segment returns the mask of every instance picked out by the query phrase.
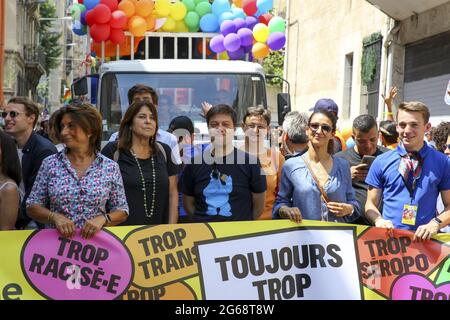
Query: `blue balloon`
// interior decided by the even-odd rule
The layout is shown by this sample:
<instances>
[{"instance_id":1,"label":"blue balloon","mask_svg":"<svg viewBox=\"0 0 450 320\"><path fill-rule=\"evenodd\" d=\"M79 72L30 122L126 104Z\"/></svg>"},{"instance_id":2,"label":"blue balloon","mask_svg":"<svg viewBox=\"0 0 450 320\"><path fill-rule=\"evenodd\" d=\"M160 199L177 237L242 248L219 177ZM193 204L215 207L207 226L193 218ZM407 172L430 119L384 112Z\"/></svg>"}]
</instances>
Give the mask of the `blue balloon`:
<instances>
[{"instance_id":1,"label":"blue balloon","mask_svg":"<svg viewBox=\"0 0 450 320\"><path fill-rule=\"evenodd\" d=\"M355 142L351 136L346 142L346 145L348 149L352 148L356 145Z\"/></svg>"},{"instance_id":2,"label":"blue balloon","mask_svg":"<svg viewBox=\"0 0 450 320\"><path fill-rule=\"evenodd\" d=\"M219 24L221 24L225 21L230 20L234 20L234 14L233 16L232 12L225 12L221 14L219 20Z\"/></svg>"},{"instance_id":3,"label":"blue balloon","mask_svg":"<svg viewBox=\"0 0 450 320\"><path fill-rule=\"evenodd\" d=\"M246 16L245 11L244 13L243 9L239 8L232 8L231 10L235 18L240 18L245 20Z\"/></svg>"},{"instance_id":4,"label":"blue balloon","mask_svg":"<svg viewBox=\"0 0 450 320\"><path fill-rule=\"evenodd\" d=\"M215 0L212 4L212 13L213 13L218 17L220 17L223 13L231 10L231 6L228 0Z\"/></svg>"},{"instance_id":5,"label":"blue balloon","mask_svg":"<svg viewBox=\"0 0 450 320\"><path fill-rule=\"evenodd\" d=\"M77 35L82 36L87 34L87 27L83 25L82 25L80 21L75 21L72 28L73 32Z\"/></svg>"},{"instance_id":6,"label":"blue balloon","mask_svg":"<svg viewBox=\"0 0 450 320\"><path fill-rule=\"evenodd\" d=\"M271 10L273 9L273 0L257 0L257 5L258 11L256 16L261 15L267 13Z\"/></svg>"},{"instance_id":7,"label":"blue balloon","mask_svg":"<svg viewBox=\"0 0 450 320\"><path fill-rule=\"evenodd\" d=\"M87 10L86 10L82 12L80 16L80 20L81 24L85 26L87 25L86 18Z\"/></svg>"},{"instance_id":8,"label":"blue balloon","mask_svg":"<svg viewBox=\"0 0 450 320\"><path fill-rule=\"evenodd\" d=\"M215 32L219 31L219 27L220 27L218 18L217 17L217 16L211 13L209 14L207 14L201 18L200 23L200 27L203 32Z\"/></svg>"},{"instance_id":9,"label":"blue balloon","mask_svg":"<svg viewBox=\"0 0 450 320\"><path fill-rule=\"evenodd\" d=\"M92 9L98 4L99 4L100 0L85 0L84 3L85 6L87 10L91 10Z\"/></svg>"}]
</instances>

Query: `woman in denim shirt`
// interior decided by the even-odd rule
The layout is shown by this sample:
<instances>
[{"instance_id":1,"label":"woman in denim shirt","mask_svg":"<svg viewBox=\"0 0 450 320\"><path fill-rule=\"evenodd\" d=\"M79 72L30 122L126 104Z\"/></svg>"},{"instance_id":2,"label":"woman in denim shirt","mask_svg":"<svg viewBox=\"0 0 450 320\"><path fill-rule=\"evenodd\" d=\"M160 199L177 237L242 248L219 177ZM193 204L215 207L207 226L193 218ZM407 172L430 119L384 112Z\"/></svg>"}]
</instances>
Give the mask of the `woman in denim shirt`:
<instances>
[{"instance_id":1,"label":"woman in denim shirt","mask_svg":"<svg viewBox=\"0 0 450 320\"><path fill-rule=\"evenodd\" d=\"M286 161L283 167L280 187L273 210L273 217L289 219L300 224L302 219L341 222L352 222L360 216L360 209L356 200L352 186L351 175L349 165L345 160L332 156L333 148L333 138L335 133L337 118L330 111L322 110L312 114L309 119L307 132L310 140L308 152L301 157L295 157ZM310 171L312 170L318 181L325 191L327 199L324 199Z\"/></svg>"}]
</instances>

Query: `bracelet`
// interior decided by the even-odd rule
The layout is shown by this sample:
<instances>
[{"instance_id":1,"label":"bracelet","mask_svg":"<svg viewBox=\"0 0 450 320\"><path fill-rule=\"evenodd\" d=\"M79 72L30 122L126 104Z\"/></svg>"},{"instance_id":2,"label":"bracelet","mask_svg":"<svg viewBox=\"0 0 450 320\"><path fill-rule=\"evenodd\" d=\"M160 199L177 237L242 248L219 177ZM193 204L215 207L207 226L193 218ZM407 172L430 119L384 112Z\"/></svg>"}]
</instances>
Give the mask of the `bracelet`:
<instances>
[{"instance_id":1,"label":"bracelet","mask_svg":"<svg viewBox=\"0 0 450 320\"><path fill-rule=\"evenodd\" d=\"M50 214L48 216L48 220L49 222L52 221L53 217L55 216L55 212L50 212Z\"/></svg>"},{"instance_id":2,"label":"bracelet","mask_svg":"<svg viewBox=\"0 0 450 320\"><path fill-rule=\"evenodd\" d=\"M102 215L105 217L106 223L111 223L112 221L112 220L109 215L110 214L106 214L106 213Z\"/></svg>"},{"instance_id":3,"label":"bracelet","mask_svg":"<svg viewBox=\"0 0 450 320\"><path fill-rule=\"evenodd\" d=\"M384 114L393 116L393 112L385 112Z\"/></svg>"}]
</instances>

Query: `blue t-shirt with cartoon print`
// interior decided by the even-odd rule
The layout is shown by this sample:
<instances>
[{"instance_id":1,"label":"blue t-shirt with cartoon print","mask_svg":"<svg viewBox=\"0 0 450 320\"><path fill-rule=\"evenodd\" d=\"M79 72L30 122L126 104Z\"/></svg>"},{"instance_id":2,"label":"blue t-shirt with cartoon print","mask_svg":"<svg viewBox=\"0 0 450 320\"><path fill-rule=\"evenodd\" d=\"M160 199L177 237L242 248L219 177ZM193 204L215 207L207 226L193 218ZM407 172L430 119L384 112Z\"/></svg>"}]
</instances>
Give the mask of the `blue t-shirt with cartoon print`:
<instances>
[{"instance_id":1,"label":"blue t-shirt with cartoon print","mask_svg":"<svg viewBox=\"0 0 450 320\"><path fill-rule=\"evenodd\" d=\"M262 193L266 191L266 179L261 169L258 159L241 150L235 148L232 153L221 159L213 161L208 149L203 154L193 158L191 164L186 165L179 183L179 190L184 194L195 198L195 207L194 222L203 222L238 221L253 220L253 216L252 193Z\"/></svg>"}]
</instances>

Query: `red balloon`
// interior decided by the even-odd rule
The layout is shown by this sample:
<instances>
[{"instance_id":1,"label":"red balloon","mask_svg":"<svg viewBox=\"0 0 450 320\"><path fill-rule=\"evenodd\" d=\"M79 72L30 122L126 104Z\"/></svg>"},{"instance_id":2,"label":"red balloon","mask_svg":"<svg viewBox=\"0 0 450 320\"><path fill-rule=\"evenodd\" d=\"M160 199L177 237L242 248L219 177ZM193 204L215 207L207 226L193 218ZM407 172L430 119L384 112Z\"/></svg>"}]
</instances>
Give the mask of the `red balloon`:
<instances>
[{"instance_id":1,"label":"red balloon","mask_svg":"<svg viewBox=\"0 0 450 320\"><path fill-rule=\"evenodd\" d=\"M120 29L124 29L127 25L128 19L126 15L123 11L119 10L117 10L112 13L110 23L111 28Z\"/></svg>"},{"instance_id":2,"label":"red balloon","mask_svg":"<svg viewBox=\"0 0 450 320\"><path fill-rule=\"evenodd\" d=\"M108 40L111 30L109 24L94 24L90 29L90 34L92 38L95 42L99 42Z\"/></svg>"},{"instance_id":3,"label":"red balloon","mask_svg":"<svg viewBox=\"0 0 450 320\"><path fill-rule=\"evenodd\" d=\"M242 7L247 16L253 16L257 11L258 10L257 5L257 1L255 0L243 0L243 5Z\"/></svg>"},{"instance_id":4,"label":"red balloon","mask_svg":"<svg viewBox=\"0 0 450 320\"><path fill-rule=\"evenodd\" d=\"M104 24L109 22L111 18L111 11L109 7L104 4L98 4L93 10L95 17L95 22L98 24Z\"/></svg>"},{"instance_id":5,"label":"red balloon","mask_svg":"<svg viewBox=\"0 0 450 320\"><path fill-rule=\"evenodd\" d=\"M268 24L272 18L273 16L269 13L265 13L267 14L264 14L259 17L259 21L264 24L267 25L268 25Z\"/></svg>"},{"instance_id":6,"label":"red balloon","mask_svg":"<svg viewBox=\"0 0 450 320\"><path fill-rule=\"evenodd\" d=\"M93 26L91 25L95 24L95 12L94 14L93 10L89 10L88 12L87 10L86 17L86 22L88 26Z\"/></svg>"},{"instance_id":7,"label":"red balloon","mask_svg":"<svg viewBox=\"0 0 450 320\"><path fill-rule=\"evenodd\" d=\"M105 5L109 7L111 11L112 12L116 10L117 10L118 5L118 1L116 0L101 0L100 3Z\"/></svg>"},{"instance_id":8,"label":"red balloon","mask_svg":"<svg viewBox=\"0 0 450 320\"><path fill-rule=\"evenodd\" d=\"M84 0L78 0L79 5L80 4L84 4Z\"/></svg>"},{"instance_id":9,"label":"red balloon","mask_svg":"<svg viewBox=\"0 0 450 320\"><path fill-rule=\"evenodd\" d=\"M115 44L119 44L119 45L124 43L126 39L124 31L120 29L111 29L109 40L111 40L111 42Z\"/></svg>"}]
</instances>

